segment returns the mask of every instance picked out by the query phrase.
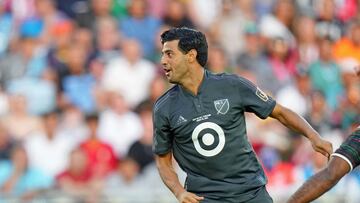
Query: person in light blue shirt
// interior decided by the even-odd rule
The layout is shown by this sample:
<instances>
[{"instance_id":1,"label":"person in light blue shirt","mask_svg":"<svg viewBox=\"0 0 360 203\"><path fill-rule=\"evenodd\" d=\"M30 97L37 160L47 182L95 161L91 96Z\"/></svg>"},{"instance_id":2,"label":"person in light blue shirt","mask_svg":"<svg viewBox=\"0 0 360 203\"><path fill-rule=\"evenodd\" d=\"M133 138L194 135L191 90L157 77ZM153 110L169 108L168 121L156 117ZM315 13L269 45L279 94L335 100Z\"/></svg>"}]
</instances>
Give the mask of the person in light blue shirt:
<instances>
[{"instance_id":1,"label":"person in light blue shirt","mask_svg":"<svg viewBox=\"0 0 360 203\"><path fill-rule=\"evenodd\" d=\"M40 171L28 165L28 161L26 151L20 144L14 147L11 153L11 159L9 160L0 161L0 198L9 196L12 197L22 197L31 194L35 197L39 192L49 188L53 185L53 179Z\"/></svg>"},{"instance_id":2,"label":"person in light blue shirt","mask_svg":"<svg viewBox=\"0 0 360 203\"><path fill-rule=\"evenodd\" d=\"M24 77L10 81L6 91L11 94L17 94L24 95L27 99L27 104L28 112L33 115L40 115L45 114L52 111L56 108L56 85L51 81L46 80L39 78Z\"/></svg>"},{"instance_id":3,"label":"person in light blue shirt","mask_svg":"<svg viewBox=\"0 0 360 203\"><path fill-rule=\"evenodd\" d=\"M66 97L70 102L72 104L76 106L86 113L91 113L95 111L96 106L95 99L93 93L95 92L93 92L96 82L94 78L91 74L83 74L79 75L72 75L66 76L63 80L64 93Z\"/></svg>"},{"instance_id":4,"label":"person in light blue shirt","mask_svg":"<svg viewBox=\"0 0 360 203\"><path fill-rule=\"evenodd\" d=\"M121 33L123 33L125 38L133 38L139 41L142 45L143 54L146 58L150 58L154 53L155 49L155 45L156 35L159 30L161 25L161 21L152 16L147 15L147 4L145 0L131 0L128 7L128 11L130 15L126 17L120 21L120 29Z\"/></svg>"},{"instance_id":5,"label":"person in light blue shirt","mask_svg":"<svg viewBox=\"0 0 360 203\"><path fill-rule=\"evenodd\" d=\"M12 15L8 12L5 11L5 1L0 1L0 56L4 55L6 53L10 39L13 26L13 19Z\"/></svg>"},{"instance_id":6,"label":"person in light blue shirt","mask_svg":"<svg viewBox=\"0 0 360 203\"><path fill-rule=\"evenodd\" d=\"M82 45L75 44L70 47L69 52L70 56L66 64L67 69L69 72L69 74L63 77L61 81L61 87L63 90L64 98L67 103L75 106L80 109L83 113L89 114L93 113L96 109L96 104L94 94L94 90L96 83L95 77L86 70L86 60L88 56L88 52Z\"/></svg>"}]
</instances>

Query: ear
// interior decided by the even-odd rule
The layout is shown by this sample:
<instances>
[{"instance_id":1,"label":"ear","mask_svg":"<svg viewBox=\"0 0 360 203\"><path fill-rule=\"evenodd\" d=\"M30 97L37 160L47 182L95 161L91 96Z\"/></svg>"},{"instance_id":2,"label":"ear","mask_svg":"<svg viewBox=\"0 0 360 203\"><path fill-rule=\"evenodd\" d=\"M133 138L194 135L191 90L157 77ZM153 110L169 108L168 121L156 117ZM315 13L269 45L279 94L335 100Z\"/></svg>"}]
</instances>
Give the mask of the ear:
<instances>
[{"instance_id":1,"label":"ear","mask_svg":"<svg viewBox=\"0 0 360 203\"><path fill-rule=\"evenodd\" d=\"M187 58L189 63L191 63L196 62L197 52L195 49L191 49L187 54Z\"/></svg>"}]
</instances>

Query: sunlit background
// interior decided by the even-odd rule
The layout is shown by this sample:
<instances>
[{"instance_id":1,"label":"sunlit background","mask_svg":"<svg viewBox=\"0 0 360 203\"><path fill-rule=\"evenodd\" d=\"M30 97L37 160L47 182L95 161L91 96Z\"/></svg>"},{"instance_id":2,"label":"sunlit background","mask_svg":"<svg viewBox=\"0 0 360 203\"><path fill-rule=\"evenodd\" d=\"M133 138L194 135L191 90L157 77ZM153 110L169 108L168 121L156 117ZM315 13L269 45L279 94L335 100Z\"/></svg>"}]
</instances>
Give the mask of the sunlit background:
<instances>
[{"instance_id":1,"label":"sunlit background","mask_svg":"<svg viewBox=\"0 0 360 203\"><path fill-rule=\"evenodd\" d=\"M360 0L89 0L0 0L0 202L68 202L171 203L177 201L160 179L152 156L152 107L157 98L170 87L165 78L159 62L161 46L158 35L168 28L185 26L198 29L206 33L209 46L209 58L206 68L214 72L226 72L240 75L252 81L279 102L301 115L326 139L332 142L335 150L360 122L360 83L354 73L354 67L360 65ZM308 178L324 166L327 160L319 154L314 153L308 141L300 135L290 132L275 120L261 120L249 113L247 119L248 136L269 178L267 187L275 202L283 202ZM360 171L356 169L317 202L336 203L347 202L358 203L360 199ZM181 182L186 175L179 170Z\"/></svg>"}]
</instances>

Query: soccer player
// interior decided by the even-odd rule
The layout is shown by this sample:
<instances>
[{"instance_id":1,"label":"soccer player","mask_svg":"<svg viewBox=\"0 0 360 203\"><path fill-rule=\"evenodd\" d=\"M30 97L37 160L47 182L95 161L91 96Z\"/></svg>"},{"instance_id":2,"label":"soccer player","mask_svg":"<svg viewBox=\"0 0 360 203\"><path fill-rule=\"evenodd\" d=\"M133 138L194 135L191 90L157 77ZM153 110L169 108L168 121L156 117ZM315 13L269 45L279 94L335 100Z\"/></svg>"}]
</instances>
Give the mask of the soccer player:
<instances>
[{"instance_id":1,"label":"soccer player","mask_svg":"<svg viewBox=\"0 0 360 203\"><path fill-rule=\"evenodd\" d=\"M306 203L316 199L333 187L344 176L351 171L356 167L360 165L360 125L345 141L335 153L331 155L331 159L326 168L325 168L313 176L302 185L289 199L288 203ZM357 67L357 74L360 79L360 67Z\"/></svg>"},{"instance_id":2,"label":"soccer player","mask_svg":"<svg viewBox=\"0 0 360 203\"><path fill-rule=\"evenodd\" d=\"M253 84L244 78L235 75L225 74L213 74L204 68L207 61L207 54L208 48L205 36L201 32L186 28L173 28L162 33L161 40L163 45L161 62L168 81L176 85L166 92L154 105L154 142L153 147L156 163L161 177L163 181L181 203L216 203L220 202L233 203L245 202L250 203L270 203L272 200L265 188L266 178L246 135L245 112L252 112L264 120L269 116L278 120L289 128L302 134L310 140L314 149L328 157L332 152L332 147L330 143L320 138L319 134L301 117L292 111L278 104L270 97ZM184 188L180 183L173 166L172 156L174 156L179 165L187 174Z\"/></svg>"}]
</instances>

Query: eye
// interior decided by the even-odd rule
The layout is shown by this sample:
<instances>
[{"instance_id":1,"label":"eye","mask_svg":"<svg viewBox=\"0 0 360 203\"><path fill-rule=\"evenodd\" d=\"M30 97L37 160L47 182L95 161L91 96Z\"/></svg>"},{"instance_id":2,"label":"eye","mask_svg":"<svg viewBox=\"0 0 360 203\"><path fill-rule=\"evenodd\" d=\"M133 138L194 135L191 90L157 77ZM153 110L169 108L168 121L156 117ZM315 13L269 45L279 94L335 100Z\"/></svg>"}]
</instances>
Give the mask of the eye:
<instances>
[{"instance_id":1,"label":"eye","mask_svg":"<svg viewBox=\"0 0 360 203\"><path fill-rule=\"evenodd\" d=\"M170 52L167 52L167 56L170 58L174 55Z\"/></svg>"}]
</instances>

